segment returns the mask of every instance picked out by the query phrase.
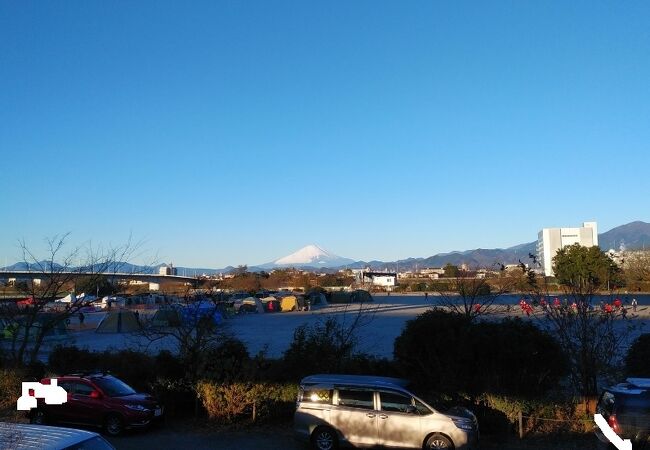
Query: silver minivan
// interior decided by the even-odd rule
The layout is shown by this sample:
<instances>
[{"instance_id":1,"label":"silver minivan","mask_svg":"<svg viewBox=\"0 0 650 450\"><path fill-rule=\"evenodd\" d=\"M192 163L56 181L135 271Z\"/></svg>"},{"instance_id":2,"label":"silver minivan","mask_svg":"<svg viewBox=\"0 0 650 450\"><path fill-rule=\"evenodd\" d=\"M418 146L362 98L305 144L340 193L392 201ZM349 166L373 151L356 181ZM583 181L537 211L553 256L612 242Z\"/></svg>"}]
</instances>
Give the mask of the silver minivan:
<instances>
[{"instance_id":1,"label":"silver minivan","mask_svg":"<svg viewBox=\"0 0 650 450\"><path fill-rule=\"evenodd\" d=\"M476 450L479 434L477 420L469 410L459 407L446 414L441 413L408 391L406 380L385 377L353 375L332 375L324 374L309 376L301 380L294 419L294 430L298 438L309 441L315 450L334 450L340 445L350 445L356 447L373 447L377 446L399 448Z\"/></svg>"}]
</instances>

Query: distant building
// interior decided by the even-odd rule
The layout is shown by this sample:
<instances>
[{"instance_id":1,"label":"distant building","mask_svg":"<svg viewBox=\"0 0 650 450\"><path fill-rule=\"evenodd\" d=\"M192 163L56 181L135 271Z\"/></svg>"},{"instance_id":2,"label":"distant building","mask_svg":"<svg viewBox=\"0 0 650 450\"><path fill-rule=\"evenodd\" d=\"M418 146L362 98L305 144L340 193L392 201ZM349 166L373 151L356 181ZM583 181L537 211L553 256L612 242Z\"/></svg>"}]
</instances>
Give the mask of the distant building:
<instances>
[{"instance_id":1,"label":"distant building","mask_svg":"<svg viewBox=\"0 0 650 450\"><path fill-rule=\"evenodd\" d=\"M162 265L159 269L159 275L165 275L176 276L177 274L177 268L173 267L173 265L172 264L168 265L164 264L166 265Z\"/></svg>"},{"instance_id":2,"label":"distant building","mask_svg":"<svg viewBox=\"0 0 650 450\"><path fill-rule=\"evenodd\" d=\"M362 283L369 283L373 285L391 289L396 286L397 282L397 273L385 272L381 272L364 271L362 274Z\"/></svg>"},{"instance_id":3,"label":"distant building","mask_svg":"<svg viewBox=\"0 0 650 450\"><path fill-rule=\"evenodd\" d=\"M444 268L424 268L426 269L421 269L421 273L428 276L430 278L438 278L443 275L444 275Z\"/></svg>"},{"instance_id":4,"label":"distant building","mask_svg":"<svg viewBox=\"0 0 650 450\"><path fill-rule=\"evenodd\" d=\"M584 222L582 227L568 228L544 228L538 233L537 252L538 260L546 276L553 276L552 263L553 265L553 258L560 249L577 243L584 247L598 246L598 234L596 222Z\"/></svg>"}]
</instances>

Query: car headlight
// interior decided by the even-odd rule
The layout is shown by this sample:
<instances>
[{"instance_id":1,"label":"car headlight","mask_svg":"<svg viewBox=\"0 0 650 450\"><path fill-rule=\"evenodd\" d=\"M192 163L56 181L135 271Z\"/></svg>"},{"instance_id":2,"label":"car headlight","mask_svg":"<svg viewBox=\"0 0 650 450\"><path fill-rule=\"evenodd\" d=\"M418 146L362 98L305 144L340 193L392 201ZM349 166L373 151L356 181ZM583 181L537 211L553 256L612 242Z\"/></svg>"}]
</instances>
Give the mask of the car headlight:
<instances>
[{"instance_id":1,"label":"car headlight","mask_svg":"<svg viewBox=\"0 0 650 450\"><path fill-rule=\"evenodd\" d=\"M474 425L472 421L460 419L452 419L456 427L463 430L468 431L473 431L474 429Z\"/></svg>"},{"instance_id":2,"label":"car headlight","mask_svg":"<svg viewBox=\"0 0 650 450\"><path fill-rule=\"evenodd\" d=\"M128 409L136 411L144 412L148 411L148 409L141 405L137 404L128 404L126 405L125 405Z\"/></svg>"}]
</instances>

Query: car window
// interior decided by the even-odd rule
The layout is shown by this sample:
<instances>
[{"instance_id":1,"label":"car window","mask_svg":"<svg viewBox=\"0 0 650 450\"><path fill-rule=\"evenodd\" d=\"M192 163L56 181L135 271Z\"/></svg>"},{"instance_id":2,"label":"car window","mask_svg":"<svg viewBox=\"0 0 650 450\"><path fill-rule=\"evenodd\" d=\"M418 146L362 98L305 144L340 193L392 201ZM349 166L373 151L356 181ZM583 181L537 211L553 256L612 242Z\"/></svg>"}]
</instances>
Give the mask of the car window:
<instances>
[{"instance_id":1,"label":"car window","mask_svg":"<svg viewBox=\"0 0 650 450\"><path fill-rule=\"evenodd\" d=\"M432 412L430 408L425 405L420 401L416 399L414 399L415 406L420 415L427 415L432 414Z\"/></svg>"},{"instance_id":2,"label":"car window","mask_svg":"<svg viewBox=\"0 0 650 450\"><path fill-rule=\"evenodd\" d=\"M72 382L68 381L62 381L64 382L59 381L57 384L65 390L68 394L72 394L73 392Z\"/></svg>"},{"instance_id":3,"label":"car window","mask_svg":"<svg viewBox=\"0 0 650 450\"><path fill-rule=\"evenodd\" d=\"M329 390L315 387L305 387L302 392L301 401L307 402L327 404L332 404L333 390Z\"/></svg>"},{"instance_id":4,"label":"car window","mask_svg":"<svg viewBox=\"0 0 650 450\"><path fill-rule=\"evenodd\" d=\"M408 413L410 408L412 411L412 397L401 394L392 392L380 392L381 411Z\"/></svg>"},{"instance_id":5,"label":"car window","mask_svg":"<svg viewBox=\"0 0 650 450\"><path fill-rule=\"evenodd\" d=\"M88 396L92 393L91 392L95 390L93 387L85 383L77 382L73 384L74 394L77 395L81 395Z\"/></svg>"},{"instance_id":6,"label":"car window","mask_svg":"<svg viewBox=\"0 0 650 450\"><path fill-rule=\"evenodd\" d=\"M93 380L101 389L105 394L111 397L117 397L135 394L136 392L129 386L125 383L118 379L111 376L104 377L93 378Z\"/></svg>"},{"instance_id":7,"label":"car window","mask_svg":"<svg viewBox=\"0 0 650 450\"><path fill-rule=\"evenodd\" d=\"M374 402L373 400L374 392L369 390L338 389L338 404L341 406L345 406L363 409L374 409Z\"/></svg>"}]
</instances>

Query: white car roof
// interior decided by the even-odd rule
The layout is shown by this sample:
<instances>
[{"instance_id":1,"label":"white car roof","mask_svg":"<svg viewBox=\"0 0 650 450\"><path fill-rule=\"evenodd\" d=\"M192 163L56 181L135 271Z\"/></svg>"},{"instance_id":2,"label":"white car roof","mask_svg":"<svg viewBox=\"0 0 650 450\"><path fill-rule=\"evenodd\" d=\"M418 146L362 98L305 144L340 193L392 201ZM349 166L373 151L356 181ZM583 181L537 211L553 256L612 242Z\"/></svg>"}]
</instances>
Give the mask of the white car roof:
<instances>
[{"instance_id":1,"label":"white car roof","mask_svg":"<svg viewBox=\"0 0 650 450\"><path fill-rule=\"evenodd\" d=\"M9 443L10 448L18 450L28 449L51 450L59 450L95 437L100 435L96 433L83 430L50 426L15 423L0 422L0 442Z\"/></svg>"},{"instance_id":2,"label":"white car roof","mask_svg":"<svg viewBox=\"0 0 650 450\"><path fill-rule=\"evenodd\" d=\"M408 384L408 380L389 377L358 375L335 374L318 374L308 376L302 379L300 383L303 384L321 384L344 385L361 385L375 388L380 387L394 387L405 388Z\"/></svg>"}]
</instances>

